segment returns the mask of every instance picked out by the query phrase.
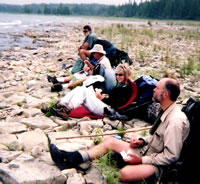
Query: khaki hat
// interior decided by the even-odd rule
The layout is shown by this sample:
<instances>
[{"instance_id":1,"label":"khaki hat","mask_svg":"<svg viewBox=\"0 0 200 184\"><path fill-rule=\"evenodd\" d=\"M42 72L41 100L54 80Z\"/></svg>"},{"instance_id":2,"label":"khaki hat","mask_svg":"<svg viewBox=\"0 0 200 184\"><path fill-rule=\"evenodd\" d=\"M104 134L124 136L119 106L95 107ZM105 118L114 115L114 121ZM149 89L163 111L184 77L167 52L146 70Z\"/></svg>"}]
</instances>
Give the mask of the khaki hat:
<instances>
[{"instance_id":1,"label":"khaki hat","mask_svg":"<svg viewBox=\"0 0 200 184\"><path fill-rule=\"evenodd\" d=\"M95 53L95 52L104 54L105 56L106 53L103 48L103 46L99 44L95 44L94 46L90 51L91 53Z\"/></svg>"}]
</instances>

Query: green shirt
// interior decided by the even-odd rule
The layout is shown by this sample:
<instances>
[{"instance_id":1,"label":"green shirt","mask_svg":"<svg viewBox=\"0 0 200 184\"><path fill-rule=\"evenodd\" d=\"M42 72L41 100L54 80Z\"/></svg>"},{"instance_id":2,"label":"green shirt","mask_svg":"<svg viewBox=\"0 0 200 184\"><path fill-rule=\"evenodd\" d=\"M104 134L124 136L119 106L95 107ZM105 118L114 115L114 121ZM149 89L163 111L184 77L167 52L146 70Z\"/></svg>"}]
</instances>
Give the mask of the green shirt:
<instances>
[{"instance_id":1,"label":"green shirt","mask_svg":"<svg viewBox=\"0 0 200 184\"><path fill-rule=\"evenodd\" d=\"M97 36L93 33L92 33L87 36L86 37L83 43L88 42L89 48L89 50L92 49L97 39Z\"/></svg>"}]
</instances>

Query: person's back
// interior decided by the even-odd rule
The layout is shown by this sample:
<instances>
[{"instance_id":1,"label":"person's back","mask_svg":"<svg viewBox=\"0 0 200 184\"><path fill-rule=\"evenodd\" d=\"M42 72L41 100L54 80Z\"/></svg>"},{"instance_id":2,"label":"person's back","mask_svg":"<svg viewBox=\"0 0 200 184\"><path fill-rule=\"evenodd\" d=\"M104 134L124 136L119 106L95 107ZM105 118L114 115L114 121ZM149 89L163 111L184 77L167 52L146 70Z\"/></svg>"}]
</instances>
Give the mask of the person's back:
<instances>
[{"instance_id":1,"label":"person's back","mask_svg":"<svg viewBox=\"0 0 200 184\"><path fill-rule=\"evenodd\" d=\"M103 46L103 47L106 52L106 56L110 61L112 66L114 66L116 57L116 49L114 45L110 42L107 40L105 40L97 39L95 43L95 44L99 44Z\"/></svg>"}]
</instances>

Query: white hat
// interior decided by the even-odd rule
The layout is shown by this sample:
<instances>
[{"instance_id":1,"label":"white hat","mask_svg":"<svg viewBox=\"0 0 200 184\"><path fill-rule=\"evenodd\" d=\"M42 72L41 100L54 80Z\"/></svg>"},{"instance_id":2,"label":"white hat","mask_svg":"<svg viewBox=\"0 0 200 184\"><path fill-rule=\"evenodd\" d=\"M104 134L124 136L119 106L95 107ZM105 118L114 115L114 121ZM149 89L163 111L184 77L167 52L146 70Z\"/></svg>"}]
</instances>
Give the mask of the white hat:
<instances>
[{"instance_id":1,"label":"white hat","mask_svg":"<svg viewBox=\"0 0 200 184\"><path fill-rule=\"evenodd\" d=\"M90 51L91 53L95 53L95 52L104 54L105 56L106 53L103 48L103 46L99 44L95 44L94 46Z\"/></svg>"}]
</instances>

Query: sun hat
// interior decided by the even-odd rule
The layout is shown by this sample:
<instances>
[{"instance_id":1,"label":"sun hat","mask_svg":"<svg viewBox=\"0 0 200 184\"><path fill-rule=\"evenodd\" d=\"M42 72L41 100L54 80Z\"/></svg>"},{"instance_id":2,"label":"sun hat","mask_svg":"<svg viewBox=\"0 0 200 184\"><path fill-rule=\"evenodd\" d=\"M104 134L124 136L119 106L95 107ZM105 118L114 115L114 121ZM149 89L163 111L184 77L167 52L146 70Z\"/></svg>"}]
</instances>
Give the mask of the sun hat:
<instances>
[{"instance_id":1,"label":"sun hat","mask_svg":"<svg viewBox=\"0 0 200 184\"><path fill-rule=\"evenodd\" d=\"M95 52L104 54L105 56L106 53L103 48L103 46L99 44L95 44L94 46L90 51L91 53L95 53Z\"/></svg>"}]
</instances>

